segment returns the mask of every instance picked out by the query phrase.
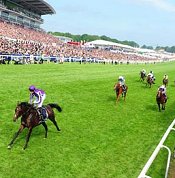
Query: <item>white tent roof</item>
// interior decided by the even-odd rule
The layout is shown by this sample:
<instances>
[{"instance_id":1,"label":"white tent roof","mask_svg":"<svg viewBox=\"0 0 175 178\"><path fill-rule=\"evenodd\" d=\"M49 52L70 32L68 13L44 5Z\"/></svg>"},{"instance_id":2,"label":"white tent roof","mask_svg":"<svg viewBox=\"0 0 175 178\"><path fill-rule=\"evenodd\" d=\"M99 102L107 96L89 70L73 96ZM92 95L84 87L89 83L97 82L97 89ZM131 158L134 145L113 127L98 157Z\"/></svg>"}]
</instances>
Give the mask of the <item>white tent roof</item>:
<instances>
[{"instance_id":1,"label":"white tent roof","mask_svg":"<svg viewBox=\"0 0 175 178\"><path fill-rule=\"evenodd\" d=\"M98 46L96 45L103 46L115 46L125 48L134 49L132 50L136 49L128 45L124 45L119 43L109 42L111 41L99 40L94 40L96 41L87 42L87 44L91 45L95 45Z\"/></svg>"},{"instance_id":2,"label":"white tent roof","mask_svg":"<svg viewBox=\"0 0 175 178\"><path fill-rule=\"evenodd\" d=\"M140 48L136 48L135 47L136 51L146 53L155 53L155 50L149 49Z\"/></svg>"}]
</instances>

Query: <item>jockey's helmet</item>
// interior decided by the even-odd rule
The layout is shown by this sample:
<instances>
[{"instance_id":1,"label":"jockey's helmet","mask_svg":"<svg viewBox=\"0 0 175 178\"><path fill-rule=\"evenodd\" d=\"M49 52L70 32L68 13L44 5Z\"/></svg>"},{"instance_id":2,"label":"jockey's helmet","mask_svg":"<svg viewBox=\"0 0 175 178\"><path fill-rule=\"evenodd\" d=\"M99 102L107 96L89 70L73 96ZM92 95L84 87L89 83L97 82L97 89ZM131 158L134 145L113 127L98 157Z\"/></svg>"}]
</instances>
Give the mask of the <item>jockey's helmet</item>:
<instances>
[{"instance_id":1,"label":"jockey's helmet","mask_svg":"<svg viewBox=\"0 0 175 178\"><path fill-rule=\"evenodd\" d=\"M36 89L34 85L31 85L29 88L30 91L34 91Z\"/></svg>"}]
</instances>

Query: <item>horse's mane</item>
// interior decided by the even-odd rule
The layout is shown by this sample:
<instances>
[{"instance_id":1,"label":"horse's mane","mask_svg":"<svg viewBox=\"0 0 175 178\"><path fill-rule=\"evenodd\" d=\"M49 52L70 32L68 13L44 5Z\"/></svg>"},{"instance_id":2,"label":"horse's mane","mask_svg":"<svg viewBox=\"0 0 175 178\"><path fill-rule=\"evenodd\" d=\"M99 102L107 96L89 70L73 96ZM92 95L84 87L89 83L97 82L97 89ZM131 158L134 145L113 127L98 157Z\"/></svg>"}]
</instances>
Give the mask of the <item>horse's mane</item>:
<instances>
[{"instance_id":1,"label":"horse's mane","mask_svg":"<svg viewBox=\"0 0 175 178\"><path fill-rule=\"evenodd\" d=\"M27 102L22 102L18 104L25 107L31 107L32 105Z\"/></svg>"}]
</instances>

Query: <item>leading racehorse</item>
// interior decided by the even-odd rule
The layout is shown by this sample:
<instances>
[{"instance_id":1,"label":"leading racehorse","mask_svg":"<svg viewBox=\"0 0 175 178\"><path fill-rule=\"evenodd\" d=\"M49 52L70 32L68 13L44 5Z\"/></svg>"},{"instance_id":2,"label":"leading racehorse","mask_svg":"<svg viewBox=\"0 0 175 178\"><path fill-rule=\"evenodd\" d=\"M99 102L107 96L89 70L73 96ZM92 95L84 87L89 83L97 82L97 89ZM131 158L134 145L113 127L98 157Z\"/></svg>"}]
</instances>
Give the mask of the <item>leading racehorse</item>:
<instances>
[{"instance_id":1,"label":"leading racehorse","mask_svg":"<svg viewBox=\"0 0 175 178\"><path fill-rule=\"evenodd\" d=\"M124 96L124 102L126 97L126 96L128 88L129 87L125 85L125 89L122 87L123 86L118 83L117 82L114 86L114 90L116 91L116 102L118 102L121 95L122 95L123 98Z\"/></svg>"},{"instance_id":2,"label":"leading racehorse","mask_svg":"<svg viewBox=\"0 0 175 178\"><path fill-rule=\"evenodd\" d=\"M22 102L16 105L15 113L13 119L14 123L20 116L21 118L21 124L19 129L15 134L11 142L9 143L8 148L10 149L18 136L23 130L24 128L28 128L28 134L27 132L26 142L23 148L24 149L26 149L30 138L31 133L33 128L41 124L44 126L45 130L45 138L47 138L47 133L48 129L46 123L47 122L41 121L40 116L40 115L37 109L30 104L26 102ZM44 106L44 107L46 110L47 114L47 118L53 122L59 132L60 130L55 119L55 115L53 109L54 108L55 108L60 112L62 111L61 107L57 104L52 104L54 103Z\"/></svg>"},{"instance_id":3,"label":"leading racehorse","mask_svg":"<svg viewBox=\"0 0 175 178\"><path fill-rule=\"evenodd\" d=\"M163 94L161 90L159 90L156 96L156 100L158 105L159 112L160 110L161 112L160 105L162 105L162 110L165 110L165 105L167 101L167 99L165 95Z\"/></svg>"}]
</instances>

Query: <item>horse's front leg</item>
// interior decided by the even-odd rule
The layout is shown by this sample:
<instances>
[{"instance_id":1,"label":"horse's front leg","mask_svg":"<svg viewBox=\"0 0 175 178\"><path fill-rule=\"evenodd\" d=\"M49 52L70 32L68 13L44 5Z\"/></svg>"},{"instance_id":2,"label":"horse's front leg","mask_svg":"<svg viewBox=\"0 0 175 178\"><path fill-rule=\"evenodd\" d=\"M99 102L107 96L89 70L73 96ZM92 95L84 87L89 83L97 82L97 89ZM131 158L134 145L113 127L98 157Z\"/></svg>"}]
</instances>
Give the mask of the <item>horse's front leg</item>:
<instances>
[{"instance_id":1,"label":"horse's front leg","mask_svg":"<svg viewBox=\"0 0 175 178\"><path fill-rule=\"evenodd\" d=\"M116 102L118 102L120 97L120 95L117 95L116 98Z\"/></svg>"},{"instance_id":2,"label":"horse's front leg","mask_svg":"<svg viewBox=\"0 0 175 178\"><path fill-rule=\"evenodd\" d=\"M124 93L124 102L126 98L126 93Z\"/></svg>"},{"instance_id":3,"label":"horse's front leg","mask_svg":"<svg viewBox=\"0 0 175 178\"><path fill-rule=\"evenodd\" d=\"M160 108L160 103L158 103L158 105L159 113L161 111Z\"/></svg>"},{"instance_id":4,"label":"horse's front leg","mask_svg":"<svg viewBox=\"0 0 175 178\"><path fill-rule=\"evenodd\" d=\"M18 131L18 132L15 133L13 138L11 142L9 143L8 148L8 149L12 149L11 148L14 142L18 136L22 131L25 127L23 126L25 125L21 125Z\"/></svg>"},{"instance_id":5,"label":"horse's front leg","mask_svg":"<svg viewBox=\"0 0 175 178\"><path fill-rule=\"evenodd\" d=\"M31 129L30 127L26 138L26 142L23 148L25 150L27 147L32 131L32 127Z\"/></svg>"},{"instance_id":6,"label":"horse's front leg","mask_svg":"<svg viewBox=\"0 0 175 178\"><path fill-rule=\"evenodd\" d=\"M162 106L162 110L165 110L165 104L163 102Z\"/></svg>"}]
</instances>

